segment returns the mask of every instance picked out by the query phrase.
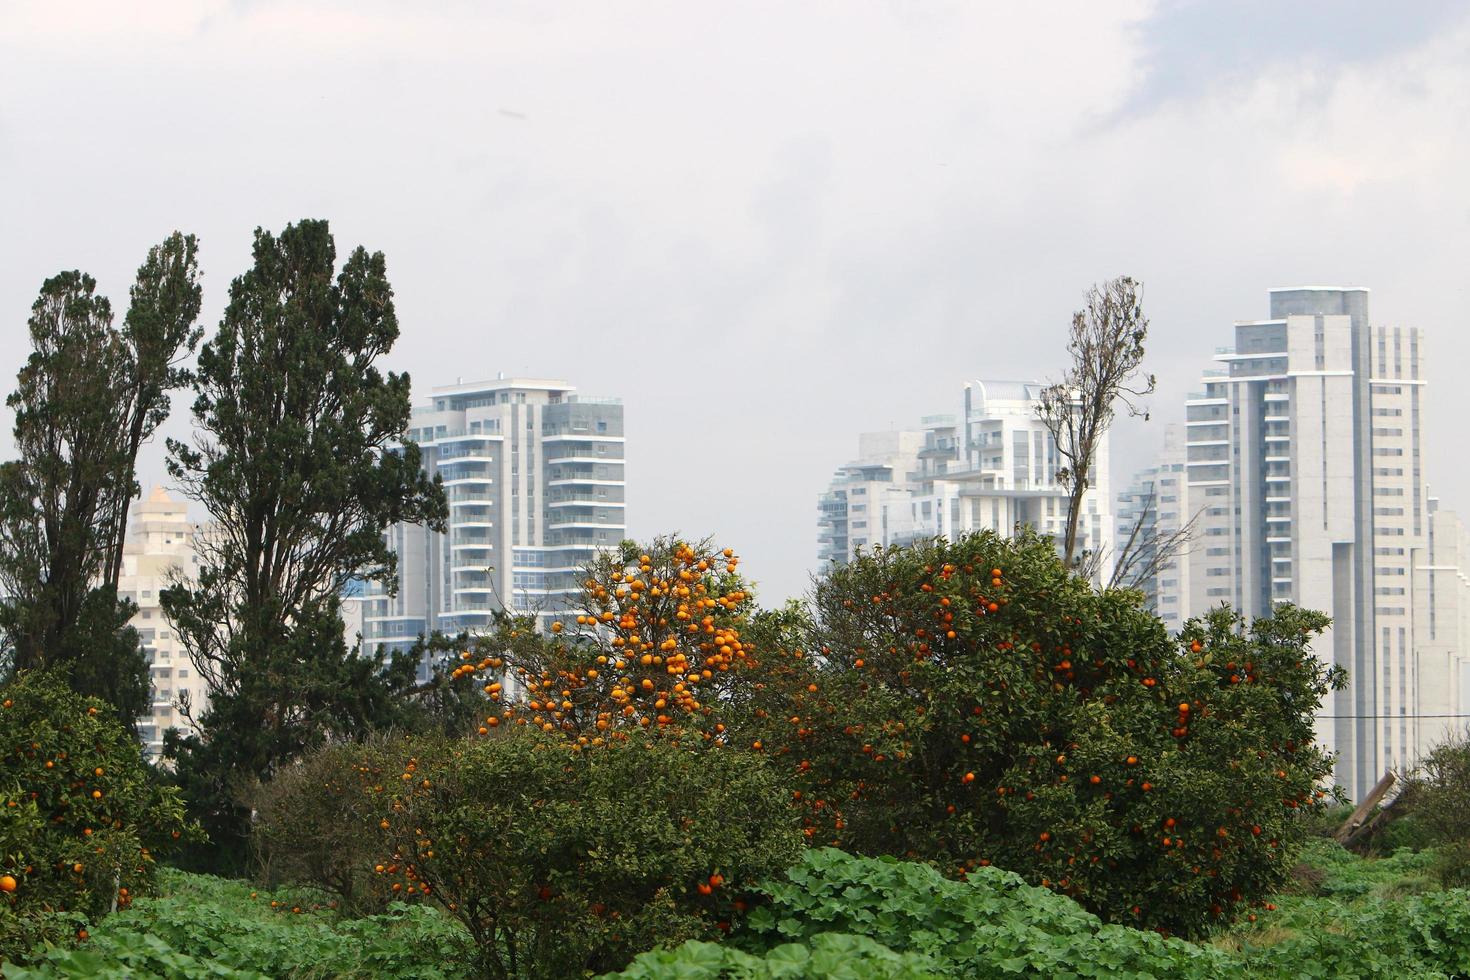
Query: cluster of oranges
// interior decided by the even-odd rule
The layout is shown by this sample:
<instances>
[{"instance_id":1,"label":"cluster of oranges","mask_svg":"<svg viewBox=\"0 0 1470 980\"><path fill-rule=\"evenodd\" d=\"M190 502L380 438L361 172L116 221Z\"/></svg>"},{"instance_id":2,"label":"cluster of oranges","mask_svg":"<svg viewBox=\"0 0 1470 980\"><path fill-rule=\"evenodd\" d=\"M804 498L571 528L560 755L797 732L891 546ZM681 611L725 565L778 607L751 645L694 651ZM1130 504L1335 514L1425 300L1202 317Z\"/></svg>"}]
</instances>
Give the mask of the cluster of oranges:
<instances>
[{"instance_id":1,"label":"cluster of oranges","mask_svg":"<svg viewBox=\"0 0 1470 980\"><path fill-rule=\"evenodd\" d=\"M476 658L466 651L451 677L484 676L483 693L499 709L486 717L479 730L482 735L505 722L564 734L575 749L603 745L610 739L623 739L632 727L681 735L693 728L710 740L720 734L707 723L711 710L702 691L717 690L726 674L752 663L753 645L740 633L752 596L736 575L739 559L732 550L701 549L683 542L664 542L626 562L609 559L595 568L583 583L584 612L575 617L575 630L558 621L551 626L552 638L536 644L525 627L508 628L492 640L496 655Z\"/></svg>"}]
</instances>

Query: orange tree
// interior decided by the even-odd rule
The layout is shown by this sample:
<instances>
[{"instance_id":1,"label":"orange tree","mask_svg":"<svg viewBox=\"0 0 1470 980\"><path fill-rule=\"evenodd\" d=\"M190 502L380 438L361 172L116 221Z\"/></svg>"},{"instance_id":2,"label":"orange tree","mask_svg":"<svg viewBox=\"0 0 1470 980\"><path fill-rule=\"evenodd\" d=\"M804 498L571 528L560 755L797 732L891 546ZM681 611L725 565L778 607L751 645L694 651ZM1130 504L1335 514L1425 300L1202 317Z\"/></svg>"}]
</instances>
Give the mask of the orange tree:
<instances>
[{"instance_id":1,"label":"orange tree","mask_svg":"<svg viewBox=\"0 0 1470 980\"><path fill-rule=\"evenodd\" d=\"M553 623L550 636L538 633L530 617L503 617L493 632L474 641L452 676L476 679L488 701L481 736L506 723L559 733L582 749L624 739L639 728L690 742L722 742L724 727L715 717L715 706L741 694L737 677L757 661L749 638L742 633L755 598L737 571L739 560L733 551L661 537L643 549L629 541L594 560L582 583L582 613Z\"/></svg>"},{"instance_id":2,"label":"orange tree","mask_svg":"<svg viewBox=\"0 0 1470 980\"><path fill-rule=\"evenodd\" d=\"M764 618L756 625L765 654L759 671L748 676L749 700L728 718L734 739L771 758L787 776L810 841L870 854L891 854L934 861L957 875L993 863L1074 898L1106 919L1197 935L1285 881L1301 834L1297 813L1320 805L1331 758L1313 743L1313 716L1340 676L1314 660L1308 645L1328 620L1288 606L1249 627L1223 609L1172 638L1135 592L1095 591L1063 568L1049 541L1028 534L1009 541L987 533L861 555L817 583L810 616Z\"/></svg>"},{"instance_id":3,"label":"orange tree","mask_svg":"<svg viewBox=\"0 0 1470 980\"><path fill-rule=\"evenodd\" d=\"M14 958L42 939L55 940L75 931L85 939L85 923L114 907L122 908L152 888L155 859L184 840L197 836L197 830L185 822L183 804L176 790L161 787L150 774L135 740L104 701L74 694L64 681L48 672L23 672L0 690L0 956Z\"/></svg>"},{"instance_id":4,"label":"orange tree","mask_svg":"<svg viewBox=\"0 0 1470 980\"><path fill-rule=\"evenodd\" d=\"M659 944L722 936L756 884L785 870L800 857L802 840L776 774L751 754L719 746L696 750L641 728L593 750L528 725L506 727L485 738L381 740L319 752L335 772L326 774L310 755L304 765L329 788L330 806L349 834L379 849L376 863L369 864L376 892L399 900L434 902L464 924L478 947L481 974L499 977L568 977L619 969L638 953Z\"/></svg>"}]
</instances>

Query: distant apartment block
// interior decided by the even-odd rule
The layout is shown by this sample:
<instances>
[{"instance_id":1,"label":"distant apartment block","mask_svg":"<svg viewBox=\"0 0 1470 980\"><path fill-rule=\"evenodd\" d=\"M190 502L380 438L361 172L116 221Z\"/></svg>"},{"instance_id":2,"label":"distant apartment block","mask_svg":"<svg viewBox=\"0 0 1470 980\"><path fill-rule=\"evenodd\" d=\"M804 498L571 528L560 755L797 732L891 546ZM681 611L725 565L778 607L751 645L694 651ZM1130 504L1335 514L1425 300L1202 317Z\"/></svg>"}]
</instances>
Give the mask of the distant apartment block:
<instances>
[{"instance_id":1,"label":"distant apartment block","mask_svg":"<svg viewBox=\"0 0 1470 980\"><path fill-rule=\"evenodd\" d=\"M181 700L187 700L196 719L207 704L207 689L163 614L159 598L175 571L191 577L196 565L194 542L197 528L188 521L186 503L174 500L161 488L155 488L147 499L136 503L132 509L133 516L124 547L122 572L119 578L119 595L136 603L138 610L130 623L138 630L150 668L152 703L149 714L139 719L138 726L145 753L155 762L161 757L163 734L169 727L183 727L184 721L177 708Z\"/></svg>"},{"instance_id":2,"label":"distant apartment block","mask_svg":"<svg viewBox=\"0 0 1470 980\"><path fill-rule=\"evenodd\" d=\"M1166 428L1165 447L1156 465L1139 472L1130 486L1118 495L1117 511L1116 552L1124 567L1119 570L1119 585L1143 590L1147 603L1173 631L1184 625L1177 597L1188 592L1189 551L1195 544L1181 537L1195 515L1188 504L1184 427L1175 425Z\"/></svg>"},{"instance_id":3,"label":"distant apartment block","mask_svg":"<svg viewBox=\"0 0 1470 980\"><path fill-rule=\"evenodd\" d=\"M1053 440L1035 413L1042 386L1038 383L975 380L964 385L961 413L925 417L917 430L861 434L858 458L840 467L818 503L818 553L823 566L848 562L858 549L902 544L933 537L955 538L967 532L988 529L1009 536L1018 525L1029 525L1060 540L1065 528L1067 493L1055 480L1060 463ZM1108 477L1107 446L1104 442L1085 494L1080 534L1083 549L1102 549L1105 566L1112 550L1114 528Z\"/></svg>"},{"instance_id":4,"label":"distant apartment block","mask_svg":"<svg viewBox=\"0 0 1470 980\"><path fill-rule=\"evenodd\" d=\"M1418 683L1418 747L1421 754L1455 734L1465 732L1470 714L1470 538L1463 523L1455 514L1440 508L1437 498L1428 499L1426 547L1415 556L1413 575L1415 663Z\"/></svg>"},{"instance_id":5,"label":"distant apartment block","mask_svg":"<svg viewBox=\"0 0 1470 980\"><path fill-rule=\"evenodd\" d=\"M1331 614L1334 624L1315 646L1320 659L1348 668L1352 683L1327 706L1318 722L1321 735L1340 754L1336 779L1358 797L1387 769L1413 762L1425 745L1422 657L1429 608L1448 609L1459 602L1455 575L1460 553L1451 517L1433 522L1422 465L1424 350L1419 330L1372 325L1366 289L1309 287L1271 290L1269 319L1236 323L1234 347L1219 349L1199 391L1188 398L1183 459L1176 438L1157 467L1139 477L1121 506L1129 507L1150 480L1158 486L1156 539L1196 514L1198 521L1187 550L1141 586L1171 627L1226 602L1249 617L1267 615L1278 603L1289 602ZM1416 592L1432 577L1438 594L1433 602ZM1449 662L1460 654L1444 653L1439 673L1463 671ZM1445 643L1458 644L1458 632L1441 630ZM1429 546L1437 528L1440 558ZM1158 481L1172 476L1168 492Z\"/></svg>"},{"instance_id":6,"label":"distant apartment block","mask_svg":"<svg viewBox=\"0 0 1470 980\"><path fill-rule=\"evenodd\" d=\"M433 630L454 633L487 627L497 609L535 615L547 622L573 606L582 569L600 550L615 547L626 537L623 407L616 399L582 397L565 381L523 378L434 388L428 405L413 410L408 437L420 445L426 472L442 478L449 505L448 527L443 534L405 523L389 529L388 541L399 560L397 594L372 584L359 600L362 638L368 647L405 648Z\"/></svg>"}]
</instances>

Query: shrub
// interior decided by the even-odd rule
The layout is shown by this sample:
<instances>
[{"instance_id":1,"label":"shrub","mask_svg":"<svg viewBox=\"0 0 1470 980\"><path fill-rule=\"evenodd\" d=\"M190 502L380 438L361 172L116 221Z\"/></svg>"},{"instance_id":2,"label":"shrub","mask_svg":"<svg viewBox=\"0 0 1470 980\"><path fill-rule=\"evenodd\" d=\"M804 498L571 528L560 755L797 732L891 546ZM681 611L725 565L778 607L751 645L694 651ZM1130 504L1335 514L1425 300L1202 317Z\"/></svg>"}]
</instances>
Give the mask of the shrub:
<instances>
[{"instance_id":1,"label":"shrub","mask_svg":"<svg viewBox=\"0 0 1470 980\"><path fill-rule=\"evenodd\" d=\"M251 843L256 859L258 879L269 888L284 884L309 885L324 889L337 896L345 912L383 911L395 898L390 888L372 869L381 849L376 826L382 817L380 800L364 792L364 773L381 773L399 761L402 739L376 738L362 744L346 743L327 746L280 770L271 781L256 788L251 798L255 812Z\"/></svg>"},{"instance_id":2,"label":"shrub","mask_svg":"<svg viewBox=\"0 0 1470 980\"><path fill-rule=\"evenodd\" d=\"M61 679L43 672L23 672L0 690L0 897L0 954L12 960L38 941L63 938L114 906L126 908L134 897L151 891L156 858L198 832L185 822L182 802L175 791L161 787L151 776L136 742L103 701L74 694Z\"/></svg>"},{"instance_id":3,"label":"shrub","mask_svg":"<svg viewBox=\"0 0 1470 980\"><path fill-rule=\"evenodd\" d=\"M742 891L789 866L801 851L801 838L779 782L760 758L718 747L693 749L657 735L633 732L625 741L585 750L557 734L527 727L480 739L384 740L334 751L330 760L307 759L299 784L306 800L275 811L264 833L279 841L281 820L315 805L323 808L313 823L342 822L341 831L321 842L325 852L343 846L343 855L301 856L301 868L323 867L330 881L371 872L378 892L399 899L437 903L466 926L477 947L481 972L491 976L560 977L619 968L635 954L663 943L717 937L728 928ZM345 865L353 832L361 832L379 856L352 873ZM304 829L291 847L308 843Z\"/></svg>"},{"instance_id":4,"label":"shrub","mask_svg":"<svg viewBox=\"0 0 1470 980\"><path fill-rule=\"evenodd\" d=\"M1403 816L1419 826L1421 832L1433 845L1470 841L1470 730L1456 734L1431 750L1405 778L1395 810L1404 809Z\"/></svg>"},{"instance_id":5,"label":"shrub","mask_svg":"<svg viewBox=\"0 0 1470 980\"><path fill-rule=\"evenodd\" d=\"M1307 645L1327 622L1323 616L1287 607L1249 627L1223 608L1172 637L1132 591L1095 591L1063 568L1050 542L1029 534L1008 541L987 533L862 555L817 583L811 628L778 623L775 637L756 636L760 670L745 672L750 710L733 732L740 743L769 756L788 777L810 839L866 854L890 854L932 861L959 876L995 864L1074 898L1105 919L1197 935L1285 882L1304 831L1300 814L1321 805L1330 758L1313 743L1313 715L1338 677L1314 660Z\"/></svg>"}]
</instances>

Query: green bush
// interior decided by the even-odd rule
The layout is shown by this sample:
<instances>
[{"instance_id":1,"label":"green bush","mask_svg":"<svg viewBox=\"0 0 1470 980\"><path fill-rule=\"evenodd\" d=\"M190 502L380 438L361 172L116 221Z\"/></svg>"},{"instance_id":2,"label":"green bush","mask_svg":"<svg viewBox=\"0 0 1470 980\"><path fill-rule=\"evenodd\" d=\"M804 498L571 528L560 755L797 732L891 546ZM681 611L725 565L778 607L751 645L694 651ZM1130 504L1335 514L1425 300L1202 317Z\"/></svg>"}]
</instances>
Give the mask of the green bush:
<instances>
[{"instance_id":1,"label":"green bush","mask_svg":"<svg viewBox=\"0 0 1470 980\"><path fill-rule=\"evenodd\" d=\"M402 739L378 738L363 744L345 743L324 747L278 772L272 780L250 794L255 813L251 843L256 859L258 879L267 887L288 884L315 886L335 894L345 912L382 911L396 898L389 883L372 869L383 848L377 824L382 818L382 801L373 789L382 782L376 776L399 763ZM370 783L364 777L375 776Z\"/></svg>"},{"instance_id":2,"label":"green bush","mask_svg":"<svg viewBox=\"0 0 1470 980\"><path fill-rule=\"evenodd\" d=\"M1388 852L1404 846L1420 850L1434 848L1440 853L1435 869L1447 888L1470 884L1470 872L1466 866L1466 858L1470 856L1470 731L1455 734L1429 752L1414 769L1403 775L1399 793L1385 817L1384 826L1374 832L1369 845L1376 851Z\"/></svg>"},{"instance_id":3,"label":"green bush","mask_svg":"<svg viewBox=\"0 0 1470 980\"><path fill-rule=\"evenodd\" d=\"M304 800L271 811L260 832L277 846L289 837L293 865L309 880L334 888L350 871L357 891L438 904L463 923L476 943L480 971L491 976L560 977L619 968L638 953L664 943L719 937L729 926L740 892L791 865L803 848L780 782L759 757L715 746L695 750L654 734L631 733L627 741L584 750L555 734L525 726L470 740L436 738L381 740L312 757L280 787L284 795L301 786ZM329 827L318 855L310 855L310 826ZM281 823L294 813L309 821L296 836ZM355 883L366 873L376 879L367 889ZM376 846L376 859L359 856Z\"/></svg>"},{"instance_id":4,"label":"green bush","mask_svg":"<svg viewBox=\"0 0 1470 980\"><path fill-rule=\"evenodd\" d=\"M198 832L186 823L179 794L158 784L143 761L139 746L105 703L75 694L58 678L41 672L24 672L0 689L0 956L12 960L39 941L57 941L74 933L84 934L85 924L114 906L123 907L152 889L156 858ZM13 880L13 891L2 891Z\"/></svg>"},{"instance_id":5,"label":"green bush","mask_svg":"<svg viewBox=\"0 0 1470 980\"><path fill-rule=\"evenodd\" d=\"M1095 591L1060 565L1050 542L1028 534L1009 541L989 533L862 555L817 583L811 626L777 620L774 636L754 636L761 669L741 675L750 685L748 718L732 728L737 741L767 755L787 774L811 840L866 854L889 854L934 862L955 875L997 865L1076 899L1105 920L1198 935L1258 902L1287 879L1305 830L1300 815L1323 804L1318 785L1330 772L1329 756L1313 743L1313 715L1338 677L1319 664L1307 646L1327 622L1323 616L1287 607L1249 627L1223 609L1172 637L1133 592Z\"/></svg>"}]
</instances>

